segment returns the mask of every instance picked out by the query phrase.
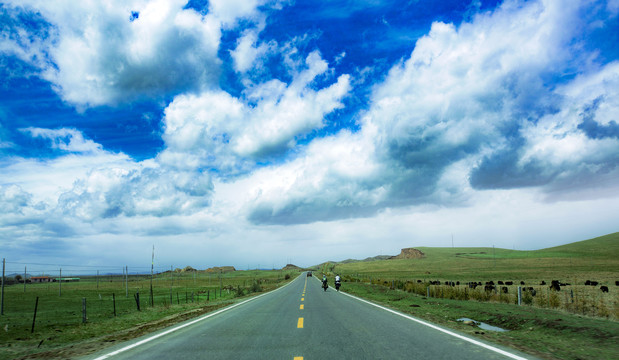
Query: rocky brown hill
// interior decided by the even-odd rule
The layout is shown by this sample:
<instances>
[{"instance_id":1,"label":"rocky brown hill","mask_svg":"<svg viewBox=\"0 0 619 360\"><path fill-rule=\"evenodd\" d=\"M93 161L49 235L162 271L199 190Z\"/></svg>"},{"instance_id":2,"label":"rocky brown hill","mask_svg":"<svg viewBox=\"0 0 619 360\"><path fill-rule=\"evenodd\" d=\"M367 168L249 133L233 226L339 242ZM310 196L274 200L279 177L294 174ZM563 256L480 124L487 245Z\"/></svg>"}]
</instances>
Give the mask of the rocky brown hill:
<instances>
[{"instance_id":1,"label":"rocky brown hill","mask_svg":"<svg viewBox=\"0 0 619 360\"><path fill-rule=\"evenodd\" d=\"M209 268L204 271L209 272L213 272L217 273L222 272L232 272L237 270L232 266L222 266L220 267L215 267Z\"/></svg>"},{"instance_id":2,"label":"rocky brown hill","mask_svg":"<svg viewBox=\"0 0 619 360\"><path fill-rule=\"evenodd\" d=\"M283 267L283 270L300 270L301 268L295 265L291 264L287 264L287 265Z\"/></svg>"},{"instance_id":3,"label":"rocky brown hill","mask_svg":"<svg viewBox=\"0 0 619 360\"><path fill-rule=\"evenodd\" d=\"M417 259L425 257L425 254L421 251L417 249L413 248L403 248L405 249L401 249L401 253L398 255L390 257L390 259Z\"/></svg>"}]
</instances>

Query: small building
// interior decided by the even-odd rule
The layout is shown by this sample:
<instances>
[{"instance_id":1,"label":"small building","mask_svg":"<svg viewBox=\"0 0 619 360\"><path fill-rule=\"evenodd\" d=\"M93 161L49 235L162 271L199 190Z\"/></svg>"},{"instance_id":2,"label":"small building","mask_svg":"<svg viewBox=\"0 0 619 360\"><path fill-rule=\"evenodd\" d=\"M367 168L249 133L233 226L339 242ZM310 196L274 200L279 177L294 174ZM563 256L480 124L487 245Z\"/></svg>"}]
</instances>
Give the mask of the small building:
<instances>
[{"instance_id":1,"label":"small building","mask_svg":"<svg viewBox=\"0 0 619 360\"><path fill-rule=\"evenodd\" d=\"M28 279L30 279L31 283L39 283L52 282L52 278L51 278L48 276L32 276Z\"/></svg>"}]
</instances>

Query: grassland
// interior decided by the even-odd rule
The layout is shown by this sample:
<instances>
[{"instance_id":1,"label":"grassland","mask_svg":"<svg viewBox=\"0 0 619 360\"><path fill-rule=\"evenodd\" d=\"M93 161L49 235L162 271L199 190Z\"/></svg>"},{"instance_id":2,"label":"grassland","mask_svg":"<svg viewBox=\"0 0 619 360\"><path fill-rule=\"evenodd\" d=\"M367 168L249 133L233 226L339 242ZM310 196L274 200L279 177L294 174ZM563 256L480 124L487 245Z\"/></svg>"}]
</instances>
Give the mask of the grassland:
<instances>
[{"instance_id":1,"label":"grassland","mask_svg":"<svg viewBox=\"0 0 619 360\"><path fill-rule=\"evenodd\" d=\"M117 341L127 340L233 303L239 298L279 287L299 271L256 271L237 271L220 274L200 272L158 274L153 279L153 297L151 302L150 292L151 276L132 276L126 284L122 276L106 276L98 280L94 277L83 278L78 282L33 284L27 284L25 292L22 284L5 287L4 315L0 319L0 359L33 358L71 358L92 352ZM87 322L83 324L82 299L86 299ZM32 329L35 305L38 296L36 320ZM140 310L137 309L136 294L140 293Z\"/></svg>"},{"instance_id":2,"label":"grassland","mask_svg":"<svg viewBox=\"0 0 619 360\"><path fill-rule=\"evenodd\" d=\"M330 276L341 274L344 280L343 290L386 305L390 307L475 336L516 348L545 359L619 359L619 288L615 283L619 278L619 232L601 237L547 249L531 251L485 248L416 248L425 253L425 257L418 259L400 259L320 264L319 269ZM457 322L462 316L510 330L509 332L489 332ZM503 294L499 285L495 291L485 291L483 286L473 289L465 285L470 282L511 282L515 285L505 286L508 292ZM529 292L524 293L522 306L517 305L517 288L521 282L537 291L535 297ZM558 292L550 290L549 285L552 280L558 280L565 285ZM586 280L598 281L598 286L585 286ZM608 286L609 292L605 293L600 290L600 286ZM444 285L446 281L460 283L456 286ZM442 285L431 285L429 281L440 281Z\"/></svg>"}]
</instances>

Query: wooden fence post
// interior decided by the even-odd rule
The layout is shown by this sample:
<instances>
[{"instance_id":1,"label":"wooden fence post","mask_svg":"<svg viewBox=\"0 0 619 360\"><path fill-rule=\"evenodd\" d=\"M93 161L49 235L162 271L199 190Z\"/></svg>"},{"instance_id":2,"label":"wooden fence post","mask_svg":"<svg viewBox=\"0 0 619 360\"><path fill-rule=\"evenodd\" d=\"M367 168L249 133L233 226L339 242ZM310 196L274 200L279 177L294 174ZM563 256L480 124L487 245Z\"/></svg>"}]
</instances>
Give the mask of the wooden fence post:
<instances>
[{"instance_id":1,"label":"wooden fence post","mask_svg":"<svg viewBox=\"0 0 619 360\"><path fill-rule=\"evenodd\" d=\"M82 298L82 323L86 323L87 319L86 306L86 298Z\"/></svg>"},{"instance_id":2,"label":"wooden fence post","mask_svg":"<svg viewBox=\"0 0 619 360\"><path fill-rule=\"evenodd\" d=\"M36 297L35 306L33 320L32 324L31 333L33 333L34 332L36 316L38 307L38 302L39 298L38 296Z\"/></svg>"},{"instance_id":3,"label":"wooden fence post","mask_svg":"<svg viewBox=\"0 0 619 360\"><path fill-rule=\"evenodd\" d=\"M115 318L117 316L116 312L115 297L115 293L113 293L113 313Z\"/></svg>"}]
</instances>

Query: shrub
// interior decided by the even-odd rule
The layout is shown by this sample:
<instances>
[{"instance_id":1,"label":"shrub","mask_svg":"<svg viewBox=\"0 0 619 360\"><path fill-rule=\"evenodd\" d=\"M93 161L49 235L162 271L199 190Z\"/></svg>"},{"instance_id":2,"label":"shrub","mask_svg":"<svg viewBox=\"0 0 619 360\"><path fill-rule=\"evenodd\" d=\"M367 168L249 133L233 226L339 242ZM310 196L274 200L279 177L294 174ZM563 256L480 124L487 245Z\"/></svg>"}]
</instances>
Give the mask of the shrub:
<instances>
[{"instance_id":1,"label":"shrub","mask_svg":"<svg viewBox=\"0 0 619 360\"><path fill-rule=\"evenodd\" d=\"M288 274L285 275L285 280L289 280L290 279L290 275Z\"/></svg>"}]
</instances>

